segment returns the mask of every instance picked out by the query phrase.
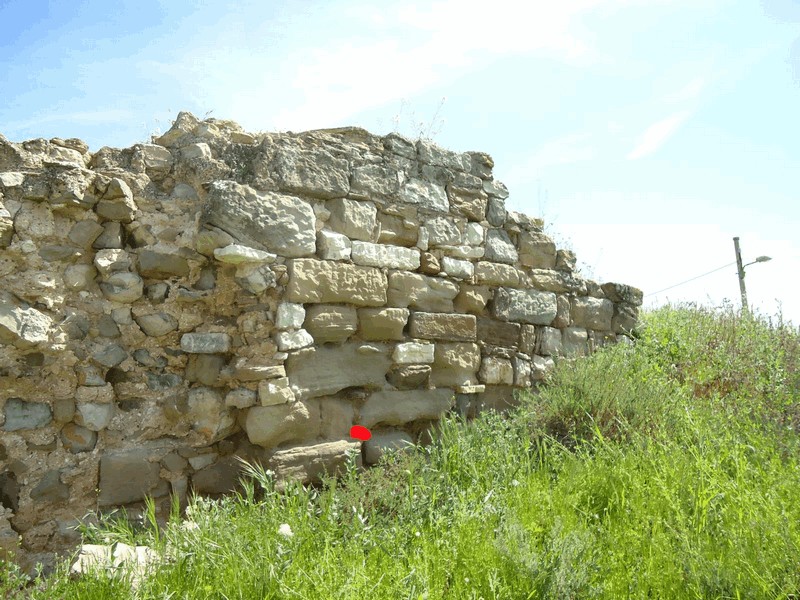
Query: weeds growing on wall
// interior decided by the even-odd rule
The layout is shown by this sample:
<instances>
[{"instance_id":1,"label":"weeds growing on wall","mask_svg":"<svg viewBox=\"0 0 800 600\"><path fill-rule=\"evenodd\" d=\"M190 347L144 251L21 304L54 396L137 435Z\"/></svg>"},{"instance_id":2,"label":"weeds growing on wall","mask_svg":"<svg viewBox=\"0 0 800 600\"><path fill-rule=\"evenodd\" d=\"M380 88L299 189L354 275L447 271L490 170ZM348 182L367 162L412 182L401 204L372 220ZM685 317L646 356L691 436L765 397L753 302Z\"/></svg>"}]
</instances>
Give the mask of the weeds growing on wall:
<instances>
[{"instance_id":1,"label":"weeds growing on wall","mask_svg":"<svg viewBox=\"0 0 800 600\"><path fill-rule=\"evenodd\" d=\"M584 360L559 363L550 384L505 417L491 412L469 423L445 420L436 444L404 455L388 455L381 468L359 473L353 467L339 480L317 489L292 486L283 494L276 493L270 473L254 466L241 495L217 501L194 499L182 521L176 511L168 527L159 529L154 520L139 528L107 525L89 532L97 538L149 545L161 554L161 562L133 588L130 577L110 578L101 573L70 582L63 568L49 579L31 582L19 597L42 598L454 598L793 598L800 594L800 452L797 429L800 406L800 334L788 324L738 314L730 309L668 308L646 314L635 345L607 348ZM6 564L0 575L0 591L14 598L22 577Z\"/></svg>"}]
</instances>

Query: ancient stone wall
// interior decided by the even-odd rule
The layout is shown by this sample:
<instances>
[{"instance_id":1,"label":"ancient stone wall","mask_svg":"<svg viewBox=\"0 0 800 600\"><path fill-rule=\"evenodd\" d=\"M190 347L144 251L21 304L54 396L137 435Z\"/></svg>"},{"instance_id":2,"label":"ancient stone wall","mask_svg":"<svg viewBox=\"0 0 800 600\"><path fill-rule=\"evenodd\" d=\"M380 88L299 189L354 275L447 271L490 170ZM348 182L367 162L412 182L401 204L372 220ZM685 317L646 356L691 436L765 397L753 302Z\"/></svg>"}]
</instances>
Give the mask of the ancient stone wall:
<instances>
[{"instance_id":1,"label":"ancient stone wall","mask_svg":"<svg viewBox=\"0 0 800 600\"><path fill-rule=\"evenodd\" d=\"M174 495L222 493L234 487L239 471L238 456L265 461L279 478L311 479L341 463L348 449L360 451L365 463L374 463L385 448L424 438L431 423L451 408L471 415L484 406L501 407L511 402L513 389L537 385L559 355L580 355L629 331L636 321L641 292L626 285L587 281L575 273L575 257L542 233L542 221L505 210L506 186L492 178L493 159L478 151L461 154L393 134L380 138L357 128L253 136L229 121L199 120L183 112L169 131L154 142L125 149L103 148L92 155L81 140L34 140L18 144L0 141L0 548L21 547L33 555L75 541L71 526L88 512L140 502L146 494L162 501ZM353 423L371 428L374 437L362 445L348 435Z\"/></svg>"}]
</instances>

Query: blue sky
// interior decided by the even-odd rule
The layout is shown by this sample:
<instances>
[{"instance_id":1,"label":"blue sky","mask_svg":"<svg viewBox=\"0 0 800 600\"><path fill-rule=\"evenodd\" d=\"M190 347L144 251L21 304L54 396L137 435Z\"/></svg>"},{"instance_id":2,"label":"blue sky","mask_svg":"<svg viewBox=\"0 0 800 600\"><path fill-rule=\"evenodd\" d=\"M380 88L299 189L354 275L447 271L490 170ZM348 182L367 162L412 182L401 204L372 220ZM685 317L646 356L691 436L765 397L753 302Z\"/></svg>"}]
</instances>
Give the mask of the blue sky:
<instances>
[{"instance_id":1,"label":"blue sky","mask_svg":"<svg viewBox=\"0 0 800 600\"><path fill-rule=\"evenodd\" d=\"M223 1L51 2L0 0L0 133L15 141L38 137L80 137L95 150L104 145L128 146L166 129L179 110L239 121L249 131L300 130L353 124L378 133L430 134L438 144L459 151L482 150L495 157L495 176L510 186L510 208L546 218L548 231L563 245L574 249L586 274L599 280L632 283L650 294L734 261L732 236L740 235L745 263L767 254L774 260L747 268L749 300L760 312L783 315L800 325L800 186L800 4L795 0L573 0L562 2L502 0L393 1ZM739 297L735 266L646 298L647 305L686 300L715 305Z\"/></svg>"}]
</instances>

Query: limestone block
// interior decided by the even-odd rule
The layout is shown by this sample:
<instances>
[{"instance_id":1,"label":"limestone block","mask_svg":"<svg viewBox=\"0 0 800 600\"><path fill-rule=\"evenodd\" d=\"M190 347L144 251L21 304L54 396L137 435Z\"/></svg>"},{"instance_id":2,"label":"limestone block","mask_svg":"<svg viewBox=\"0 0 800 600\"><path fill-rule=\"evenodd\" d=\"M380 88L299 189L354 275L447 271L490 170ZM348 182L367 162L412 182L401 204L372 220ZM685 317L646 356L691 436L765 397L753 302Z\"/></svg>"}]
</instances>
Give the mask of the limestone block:
<instances>
[{"instance_id":1,"label":"limestone block","mask_svg":"<svg viewBox=\"0 0 800 600\"><path fill-rule=\"evenodd\" d=\"M352 245L350 239L346 236L342 234L322 229L317 234L317 256L324 260L345 260L350 258Z\"/></svg>"},{"instance_id":2,"label":"limestone block","mask_svg":"<svg viewBox=\"0 0 800 600\"><path fill-rule=\"evenodd\" d=\"M555 363L552 357L546 357L534 355L532 360L531 369L531 379L534 381L539 381L544 380L549 373L554 369Z\"/></svg>"},{"instance_id":3,"label":"limestone block","mask_svg":"<svg viewBox=\"0 0 800 600\"><path fill-rule=\"evenodd\" d=\"M81 248L85 248L89 246L103 233L104 229L102 225L92 220L82 220L74 224L67 236L69 240Z\"/></svg>"},{"instance_id":4,"label":"limestone block","mask_svg":"<svg viewBox=\"0 0 800 600\"><path fill-rule=\"evenodd\" d=\"M59 470L50 470L40 480L38 484L31 490L30 495L31 499L40 502L63 503L69 500L69 487L61 481Z\"/></svg>"},{"instance_id":5,"label":"limestone block","mask_svg":"<svg viewBox=\"0 0 800 600\"><path fill-rule=\"evenodd\" d=\"M561 271L570 272L574 271L576 263L576 257L574 252L565 249L557 250L555 268Z\"/></svg>"},{"instance_id":6,"label":"limestone block","mask_svg":"<svg viewBox=\"0 0 800 600\"><path fill-rule=\"evenodd\" d=\"M495 197L490 195L487 205L487 210L486 217L489 224L495 227L502 227L505 223L507 215L504 202L501 198Z\"/></svg>"},{"instance_id":7,"label":"limestone block","mask_svg":"<svg viewBox=\"0 0 800 600\"><path fill-rule=\"evenodd\" d=\"M559 356L563 354L562 333L560 329L545 326L540 328L538 333L537 348L537 354L544 356Z\"/></svg>"},{"instance_id":8,"label":"limestone block","mask_svg":"<svg viewBox=\"0 0 800 600\"><path fill-rule=\"evenodd\" d=\"M275 173L279 187L283 190L299 194L320 198L337 198L346 196L349 191L349 165L347 160L335 157L325 150L321 148L312 149L294 146L285 146L278 149L270 165L271 170Z\"/></svg>"},{"instance_id":9,"label":"limestone block","mask_svg":"<svg viewBox=\"0 0 800 600\"><path fill-rule=\"evenodd\" d=\"M318 435L320 426L320 416L318 402L297 402L267 406L254 406L247 411L243 426L250 442L256 445L267 448L271 448L286 442L313 439Z\"/></svg>"},{"instance_id":10,"label":"limestone block","mask_svg":"<svg viewBox=\"0 0 800 600\"><path fill-rule=\"evenodd\" d=\"M287 377L260 381L258 389L258 397L259 401L262 406L269 406L286 403L295 402L295 395L291 388Z\"/></svg>"},{"instance_id":11,"label":"limestone block","mask_svg":"<svg viewBox=\"0 0 800 600\"><path fill-rule=\"evenodd\" d=\"M522 352L528 355L534 354L538 348L539 340L538 338L539 334L537 330L541 327L528 324L522 324L521 327L519 349Z\"/></svg>"},{"instance_id":12,"label":"limestone block","mask_svg":"<svg viewBox=\"0 0 800 600\"><path fill-rule=\"evenodd\" d=\"M390 347L382 344L363 344L355 342L347 342L340 346L324 346L308 348L290 355L286 363L286 370L298 397L307 398L330 395L346 388L355 387L363 387L371 389L380 389L386 385L385 376L391 366Z\"/></svg>"},{"instance_id":13,"label":"limestone block","mask_svg":"<svg viewBox=\"0 0 800 600\"><path fill-rule=\"evenodd\" d=\"M203 216L207 222L224 230L245 245L277 253L287 257L309 256L316 252L315 216L312 205L298 198L272 192L261 192L231 181L215 181L208 185L209 190Z\"/></svg>"},{"instance_id":14,"label":"limestone block","mask_svg":"<svg viewBox=\"0 0 800 600\"><path fill-rule=\"evenodd\" d=\"M14 225L12 220L7 216L0 214L0 248L6 248L11 245L14 233Z\"/></svg>"},{"instance_id":15,"label":"limestone block","mask_svg":"<svg viewBox=\"0 0 800 600\"><path fill-rule=\"evenodd\" d=\"M76 454L93 450L97 441L97 433L74 423L68 423L61 429L59 437L65 449L71 453Z\"/></svg>"},{"instance_id":16,"label":"limestone block","mask_svg":"<svg viewBox=\"0 0 800 600\"><path fill-rule=\"evenodd\" d=\"M327 207L331 213L327 222L328 226L335 231L346 236L352 240L371 242L377 239L377 209L372 202L360 201L338 198L328 202Z\"/></svg>"},{"instance_id":17,"label":"limestone block","mask_svg":"<svg viewBox=\"0 0 800 600\"><path fill-rule=\"evenodd\" d=\"M0 186L7 189L21 186L23 183L25 178L24 173L12 171L7 172L0 172Z\"/></svg>"},{"instance_id":18,"label":"limestone block","mask_svg":"<svg viewBox=\"0 0 800 600\"><path fill-rule=\"evenodd\" d=\"M519 257L520 261L523 265L539 269L554 269L556 260L556 246L552 239L543 233L533 232L522 232L519 238Z\"/></svg>"},{"instance_id":19,"label":"limestone block","mask_svg":"<svg viewBox=\"0 0 800 600\"><path fill-rule=\"evenodd\" d=\"M578 327L569 327L562 330L562 346L564 355L568 357L585 356L588 352L588 334L586 329Z\"/></svg>"},{"instance_id":20,"label":"limestone block","mask_svg":"<svg viewBox=\"0 0 800 600\"><path fill-rule=\"evenodd\" d=\"M320 405L321 427L320 435L326 439L336 439L349 438L354 419L354 409L351 401L335 398L322 398L318 401Z\"/></svg>"},{"instance_id":21,"label":"limestone block","mask_svg":"<svg viewBox=\"0 0 800 600\"><path fill-rule=\"evenodd\" d=\"M367 427L372 427L378 424L391 425L402 425L419 420L437 420L454 405L454 394L452 390L446 389L432 389L430 390L384 391L372 393L359 411L359 423Z\"/></svg>"},{"instance_id":22,"label":"limestone block","mask_svg":"<svg viewBox=\"0 0 800 600\"><path fill-rule=\"evenodd\" d=\"M302 327L306 316L305 307L301 304L288 302L279 303L276 313L275 322L275 327L281 330L292 329L298 329Z\"/></svg>"},{"instance_id":23,"label":"limestone block","mask_svg":"<svg viewBox=\"0 0 800 600\"><path fill-rule=\"evenodd\" d=\"M399 191L404 175L396 170L376 165L366 165L353 168L350 189L350 196L368 200L387 200L395 198Z\"/></svg>"},{"instance_id":24,"label":"limestone block","mask_svg":"<svg viewBox=\"0 0 800 600\"><path fill-rule=\"evenodd\" d=\"M141 314L135 315L134 319L138 325L146 335L153 337L160 337L178 329L178 320L168 313L160 312L159 313Z\"/></svg>"},{"instance_id":25,"label":"limestone block","mask_svg":"<svg viewBox=\"0 0 800 600\"><path fill-rule=\"evenodd\" d=\"M359 308L358 313L358 335L363 339L369 341L398 340L404 339L404 329L409 318L410 310L403 308Z\"/></svg>"},{"instance_id":26,"label":"limestone block","mask_svg":"<svg viewBox=\"0 0 800 600\"><path fill-rule=\"evenodd\" d=\"M475 264L475 276L478 284L493 286L528 287L528 279L527 275L515 266L490 262L482 261Z\"/></svg>"},{"instance_id":27,"label":"limestone block","mask_svg":"<svg viewBox=\"0 0 800 600\"><path fill-rule=\"evenodd\" d=\"M4 409L5 421L3 427L3 431L15 431L41 428L49 424L52 420L52 410L48 404L36 402L28 402L18 398L10 398L6 401Z\"/></svg>"},{"instance_id":28,"label":"limestone block","mask_svg":"<svg viewBox=\"0 0 800 600\"><path fill-rule=\"evenodd\" d=\"M488 318L482 317L477 319L477 332L478 340L486 344L508 348L517 348L520 342L520 336L521 324L515 323Z\"/></svg>"},{"instance_id":29,"label":"limestone block","mask_svg":"<svg viewBox=\"0 0 800 600\"><path fill-rule=\"evenodd\" d=\"M229 391L225 396L225 406L233 408L242 409L254 406L259 400L259 394L254 390L246 388L238 388Z\"/></svg>"},{"instance_id":30,"label":"limestone block","mask_svg":"<svg viewBox=\"0 0 800 600\"><path fill-rule=\"evenodd\" d=\"M507 232L501 229L489 229L486 234L485 257L487 260L501 263L514 264L518 262L519 258L517 251Z\"/></svg>"},{"instance_id":31,"label":"limestone block","mask_svg":"<svg viewBox=\"0 0 800 600\"><path fill-rule=\"evenodd\" d=\"M552 324L553 327L562 329L567 327L571 324L570 303L569 298L563 295L557 295L557 314Z\"/></svg>"},{"instance_id":32,"label":"limestone block","mask_svg":"<svg viewBox=\"0 0 800 600\"><path fill-rule=\"evenodd\" d=\"M109 277L112 273L129 271L131 266L130 256L126 251L119 249L102 249L95 254L94 261L95 266L103 278Z\"/></svg>"},{"instance_id":33,"label":"limestone block","mask_svg":"<svg viewBox=\"0 0 800 600\"><path fill-rule=\"evenodd\" d=\"M409 204L417 205L423 208L443 212L448 212L449 208L449 202L445 191L443 187L435 183L417 179L409 179L401 189L399 197L400 201Z\"/></svg>"},{"instance_id":34,"label":"limestone block","mask_svg":"<svg viewBox=\"0 0 800 600\"><path fill-rule=\"evenodd\" d=\"M423 163L455 170L464 171L469 171L471 168L471 157L467 154L462 154L442 148L432 142L420 139L416 143L419 161Z\"/></svg>"},{"instance_id":35,"label":"limestone block","mask_svg":"<svg viewBox=\"0 0 800 600\"><path fill-rule=\"evenodd\" d=\"M447 188L447 193L451 209L453 213L463 216L473 221L485 221L488 197L482 189L466 189L450 185Z\"/></svg>"},{"instance_id":36,"label":"limestone block","mask_svg":"<svg viewBox=\"0 0 800 600\"><path fill-rule=\"evenodd\" d=\"M168 494L168 483L159 477L160 469L159 462L149 462L149 451L142 449L136 449L116 454L110 453L103 455L100 459L98 503L100 507L123 505L143 500L145 496L159 497Z\"/></svg>"},{"instance_id":37,"label":"limestone block","mask_svg":"<svg viewBox=\"0 0 800 600\"><path fill-rule=\"evenodd\" d=\"M630 333L636 326L638 319L638 308L626 303L616 303L614 309L614 316L612 320L612 330L616 333Z\"/></svg>"},{"instance_id":38,"label":"limestone block","mask_svg":"<svg viewBox=\"0 0 800 600\"><path fill-rule=\"evenodd\" d=\"M415 338L451 341L472 341L476 339L476 319L474 315L419 312L412 312L410 319L410 335Z\"/></svg>"},{"instance_id":39,"label":"limestone block","mask_svg":"<svg viewBox=\"0 0 800 600\"><path fill-rule=\"evenodd\" d=\"M238 244L232 244L219 248L213 249L213 255L218 261L229 264L239 265L245 263L256 263L261 264L268 263L272 263L276 260L277 256L271 253Z\"/></svg>"},{"instance_id":40,"label":"limestone block","mask_svg":"<svg viewBox=\"0 0 800 600\"><path fill-rule=\"evenodd\" d=\"M434 362L434 345L429 343L409 342L397 344L392 355L392 361L396 364L426 364Z\"/></svg>"},{"instance_id":41,"label":"limestone block","mask_svg":"<svg viewBox=\"0 0 800 600\"><path fill-rule=\"evenodd\" d=\"M226 361L225 356L214 354L191 354L188 359L185 374L186 381L191 382L198 382L208 386L216 385ZM181 383L178 379L177 384Z\"/></svg>"},{"instance_id":42,"label":"limestone block","mask_svg":"<svg viewBox=\"0 0 800 600\"><path fill-rule=\"evenodd\" d=\"M571 302L571 312L574 326L603 331L611 330L612 326L612 320L614 313L614 305L610 300L588 297L583 297L573 298Z\"/></svg>"},{"instance_id":43,"label":"limestone block","mask_svg":"<svg viewBox=\"0 0 800 600\"><path fill-rule=\"evenodd\" d=\"M493 298L493 293L488 286L477 286L462 284L459 293L455 299L454 303L454 307L457 312L479 315L483 314L489 301Z\"/></svg>"},{"instance_id":44,"label":"limestone block","mask_svg":"<svg viewBox=\"0 0 800 600\"><path fill-rule=\"evenodd\" d=\"M317 344L326 343L339 343L344 341L356 332L358 325L357 310L352 307L324 305L313 305L306 311L305 328L311 335Z\"/></svg>"},{"instance_id":45,"label":"limestone block","mask_svg":"<svg viewBox=\"0 0 800 600\"><path fill-rule=\"evenodd\" d=\"M144 164L148 175L165 176L171 169L174 161L170 151L160 145L152 144L142 144L137 147L141 149Z\"/></svg>"},{"instance_id":46,"label":"limestone block","mask_svg":"<svg viewBox=\"0 0 800 600\"><path fill-rule=\"evenodd\" d=\"M166 279L172 277L186 277L189 273L188 261L183 257L177 254L160 252L149 250L140 250L138 254L139 264L139 272L142 276L147 278Z\"/></svg>"},{"instance_id":47,"label":"limestone block","mask_svg":"<svg viewBox=\"0 0 800 600\"><path fill-rule=\"evenodd\" d=\"M519 387L530 387L531 383L531 360L520 356L516 356L512 358L512 362L514 374L514 386Z\"/></svg>"},{"instance_id":48,"label":"limestone block","mask_svg":"<svg viewBox=\"0 0 800 600\"><path fill-rule=\"evenodd\" d=\"M234 244L235 240L232 236L218 228L206 225L207 228L202 230L196 235L194 243L196 251L205 256L213 256L216 249L225 247Z\"/></svg>"},{"instance_id":49,"label":"limestone block","mask_svg":"<svg viewBox=\"0 0 800 600\"><path fill-rule=\"evenodd\" d=\"M404 216L387 214L383 212L378 212L378 218L379 228L378 243L409 247L417 244L419 235L418 230L419 228L416 219L410 219Z\"/></svg>"},{"instance_id":50,"label":"limestone block","mask_svg":"<svg viewBox=\"0 0 800 600\"><path fill-rule=\"evenodd\" d=\"M497 357L487 356L483 358L478 376L481 382L492 385L512 385L514 382L514 370L511 360Z\"/></svg>"},{"instance_id":51,"label":"limestone block","mask_svg":"<svg viewBox=\"0 0 800 600\"><path fill-rule=\"evenodd\" d=\"M111 403L86 403L77 405L77 411L75 415L75 423L91 431L100 431L108 426L115 412L116 406Z\"/></svg>"},{"instance_id":52,"label":"limestone block","mask_svg":"<svg viewBox=\"0 0 800 600\"><path fill-rule=\"evenodd\" d=\"M118 222L109 221L103 224L103 231L95 240L92 244L92 248L97 249L123 248L122 233L122 225Z\"/></svg>"},{"instance_id":53,"label":"limestone block","mask_svg":"<svg viewBox=\"0 0 800 600\"><path fill-rule=\"evenodd\" d=\"M438 387L453 387L477 384L477 373L481 364L481 354L478 345L474 343L438 343L436 347L433 368L431 375L431 385Z\"/></svg>"},{"instance_id":54,"label":"limestone block","mask_svg":"<svg viewBox=\"0 0 800 600\"><path fill-rule=\"evenodd\" d=\"M411 437L406 433L402 431L388 431L374 434L369 440L364 442L364 456L367 464L377 464L384 455L388 452L401 451L405 451L413 447L414 443Z\"/></svg>"},{"instance_id":55,"label":"limestone block","mask_svg":"<svg viewBox=\"0 0 800 600\"><path fill-rule=\"evenodd\" d=\"M314 339L305 329L301 329L294 331L280 331L275 336L275 340L280 352L285 352L297 350L308 347L314 344Z\"/></svg>"},{"instance_id":56,"label":"limestone block","mask_svg":"<svg viewBox=\"0 0 800 600\"><path fill-rule=\"evenodd\" d=\"M24 347L47 342L53 322L49 316L33 308L17 302L12 294L0 290L0 343L14 343Z\"/></svg>"},{"instance_id":57,"label":"limestone block","mask_svg":"<svg viewBox=\"0 0 800 600\"><path fill-rule=\"evenodd\" d=\"M207 143L194 143L182 147L180 150L181 158L185 160L210 159L212 158L211 150Z\"/></svg>"},{"instance_id":58,"label":"limestone block","mask_svg":"<svg viewBox=\"0 0 800 600\"><path fill-rule=\"evenodd\" d=\"M234 365L234 377L240 381L260 381L266 379L272 379L286 376L285 367L282 365L265 365L243 359L238 359Z\"/></svg>"},{"instance_id":59,"label":"limestone block","mask_svg":"<svg viewBox=\"0 0 800 600\"><path fill-rule=\"evenodd\" d=\"M635 287L623 284L609 282L602 285L601 287L607 298L614 302L623 302L636 307L641 306L643 301L643 292Z\"/></svg>"},{"instance_id":60,"label":"limestone block","mask_svg":"<svg viewBox=\"0 0 800 600\"><path fill-rule=\"evenodd\" d=\"M431 366L424 364L414 364L410 365L402 365L393 367L386 377L387 381L393 386L398 389L403 390L422 388L427 388L430 375L432 371Z\"/></svg>"},{"instance_id":61,"label":"limestone block","mask_svg":"<svg viewBox=\"0 0 800 600\"><path fill-rule=\"evenodd\" d=\"M496 317L504 320L521 322L531 324L540 324L549 325L556 316L557 308L556 294L549 292L543 292L531 289L525 290L519 290L511 288L498 288L495 293L494 306L494 312Z\"/></svg>"},{"instance_id":62,"label":"limestone block","mask_svg":"<svg viewBox=\"0 0 800 600\"><path fill-rule=\"evenodd\" d=\"M488 194L504 200L509 197L509 192L506 185L498 180L488 179L483 181L483 190Z\"/></svg>"},{"instance_id":63,"label":"limestone block","mask_svg":"<svg viewBox=\"0 0 800 600\"><path fill-rule=\"evenodd\" d=\"M453 312L453 300L458 293L459 289L455 283L443 279L424 276L419 274L397 271L389 275L388 304L393 307L411 307L419 310L435 312Z\"/></svg>"},{"instance_id":64,"label":"limestone block","mask_svg":"<svg viewBox=\"0 0 800 600\"><path fill-rule=\"evenodd\" d=\"M204 387L196 387L189 390L188 397L188 418L191 423L193 430L203 435L209 444L220 440L232 433L235 427L235 422L221 394L215 389Z\"/></svg>"},{"instance_id":65,"label":"limestone block","mask_svg":"<svg viewBox=\"0 0 800 600\"><path fill-rule=\"evenodd\" d=\"M275 287L277 282L275 272L265 265L246 263L239 265L235 273L235 280L237 284L247 291L253 294L259 294L270 288Z\"/></svg>"},{"instance_id":66,"label":"limestone block","mask_svg":"<svg viewBox=\"0 0 800 600\"><path fill-rule=\"evenodd\" d=\"M131 189L123 180L113 177L103 197L95 206L95 210L100 217L112 221L116 221L124 223L130 223L134 218L135 214L138 209L136 204L133 199L133 195Z\"/></svg>"},{"instance_id":67,"label":"limestone block","mask_svg":"<svg viewBox=\"0 0 800 600\"><path fill-rule=\"evenodd\" d=\"M559 293L571 292L580 295L585 295L587 290L587 285L585 281L568 273L553 270L537 269L531 269L529 272L531 282L531 286L537 289Z\"/></svg>"},{"instance_id":68,"label":"limestone block","mask_svg":"<svg viewBox=\"0 0 800 600\"><path fill-rule=\"evenodd\" d=\"M353 262L359 265L394 269L415 270L420 267L420 253L418 249L359 241L353 241L351 256Z\"/></svg>"},{"instance_id":69,"label":"limestone block","mask_svg":"<svg viewBox=\"0 0 800 600\"><path fill-rule=\"evenodd\" d=\"M483 226L478 223L471 222L466 225L464 241L466 245L473 246L483 246L485 239L485 231Z\"/></svg>"},{"instance_id":70,"label":"limestone block","mask_svg":"<svg viewBox=\"0 0 800 600\"><path fill-rule=\"evenodd\" d=\"M441 270L441 264L438 258L433 254L429 252L422 252L420 258L420 271L425 274L430 275L438 275Z\"/></svg>"},{"instance_id":71,"label":"limestone block","mask_svg":"<svg viewBox=\"0 0 800 600\"><path fill-rule=\"evenodd\" d=\"M359 306L382 306L386 304L386 275L376 268L312 259L296 259L288 262L289 282L286 289L285 299L292 302L311 303L347 303Z\"/></svg>"},{"instance_id":72,"label":"limestone block","mask_svg":"<svg viewBox=\"0 0 800 600\"><path fill-rule=\"evenodd\" d=\"M429 248L443 245L461 245L463 238L461 231L456 221L451 216L446 217L435 217L427 220L423 227L427 234Z\"/></svg>"},{"instance_id":73,"label":"limestone block","mask_svg":"<svg viewBox=\"0 0 800 600\"><path fill-rule=\"evenodd\" d=\"M474 264L465 260L460 260L446 256L442 258L441 264L442 269L447 275L457 279L471 279L474 274Z\"/></svg>"},{"instance_id":74,"label":"limestone block","mask_svg":"<svg viewBox=\"0 0 800 600\"><path fill-rule=\"evenodd\" d=\"M229 335L225 333L186 333L181 336L181 350L188 353L200 353L205 354L222 353L226 353L230 351L231 340Z\"/></svg>"},{"instance_id":75,"label":"limestone block","mask_svg":"<svg viewBox=\"0 0 800 600\"><path fill-rule=\"evenodd\" d=\"M279 482L285 482L290 480L305 483L318 482L323 476L341 474L346 467L348 455L353 455L357 467L361 467L360 443L342 440L331 442L326 442L309 446L303 446L275 452L271 458L269 464L270 468L274 471Z\"/></svg>"}]
</instances>

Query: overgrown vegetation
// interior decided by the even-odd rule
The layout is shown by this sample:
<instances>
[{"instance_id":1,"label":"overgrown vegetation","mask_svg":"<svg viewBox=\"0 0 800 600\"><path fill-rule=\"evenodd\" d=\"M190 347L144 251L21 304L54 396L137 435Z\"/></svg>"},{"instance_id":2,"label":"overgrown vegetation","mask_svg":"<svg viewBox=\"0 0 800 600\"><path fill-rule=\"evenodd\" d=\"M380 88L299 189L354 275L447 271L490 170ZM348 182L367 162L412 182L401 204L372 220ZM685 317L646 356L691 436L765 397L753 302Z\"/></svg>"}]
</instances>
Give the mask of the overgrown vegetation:
<instances>
[{"instance_id":1,"label":"overgrown vegetation","mask_svg":"<svg viewBox=\"0 0 800 600\"><path fill-rule=\"evenodd\" d=\"M107 539L150 545L164 558L133 590L129 577L110 578L101 573L70 582L63 569L48 579L29 582L17 596L35 598L337 598L424 599L453 598L796 598L800 593L800 335L791 326L733 312L684 307L662 309L646 314L635 344L609 347L582 361L561 361L547 387L524 398L519 408L505 417L492 413L466 424L450 419L442 425L437 444L405 454L388 456L383 467L360 474L351 469L337 484L310 490L297 486L277 495L270 474L254 467L241 496L217 501L194 499L183 522L177 514L165 529L152 523L137 530L118 525L93 532ZM24 584L7 565L0 573L0 591L12 597Z\"/></svg>"}]
</instances>

